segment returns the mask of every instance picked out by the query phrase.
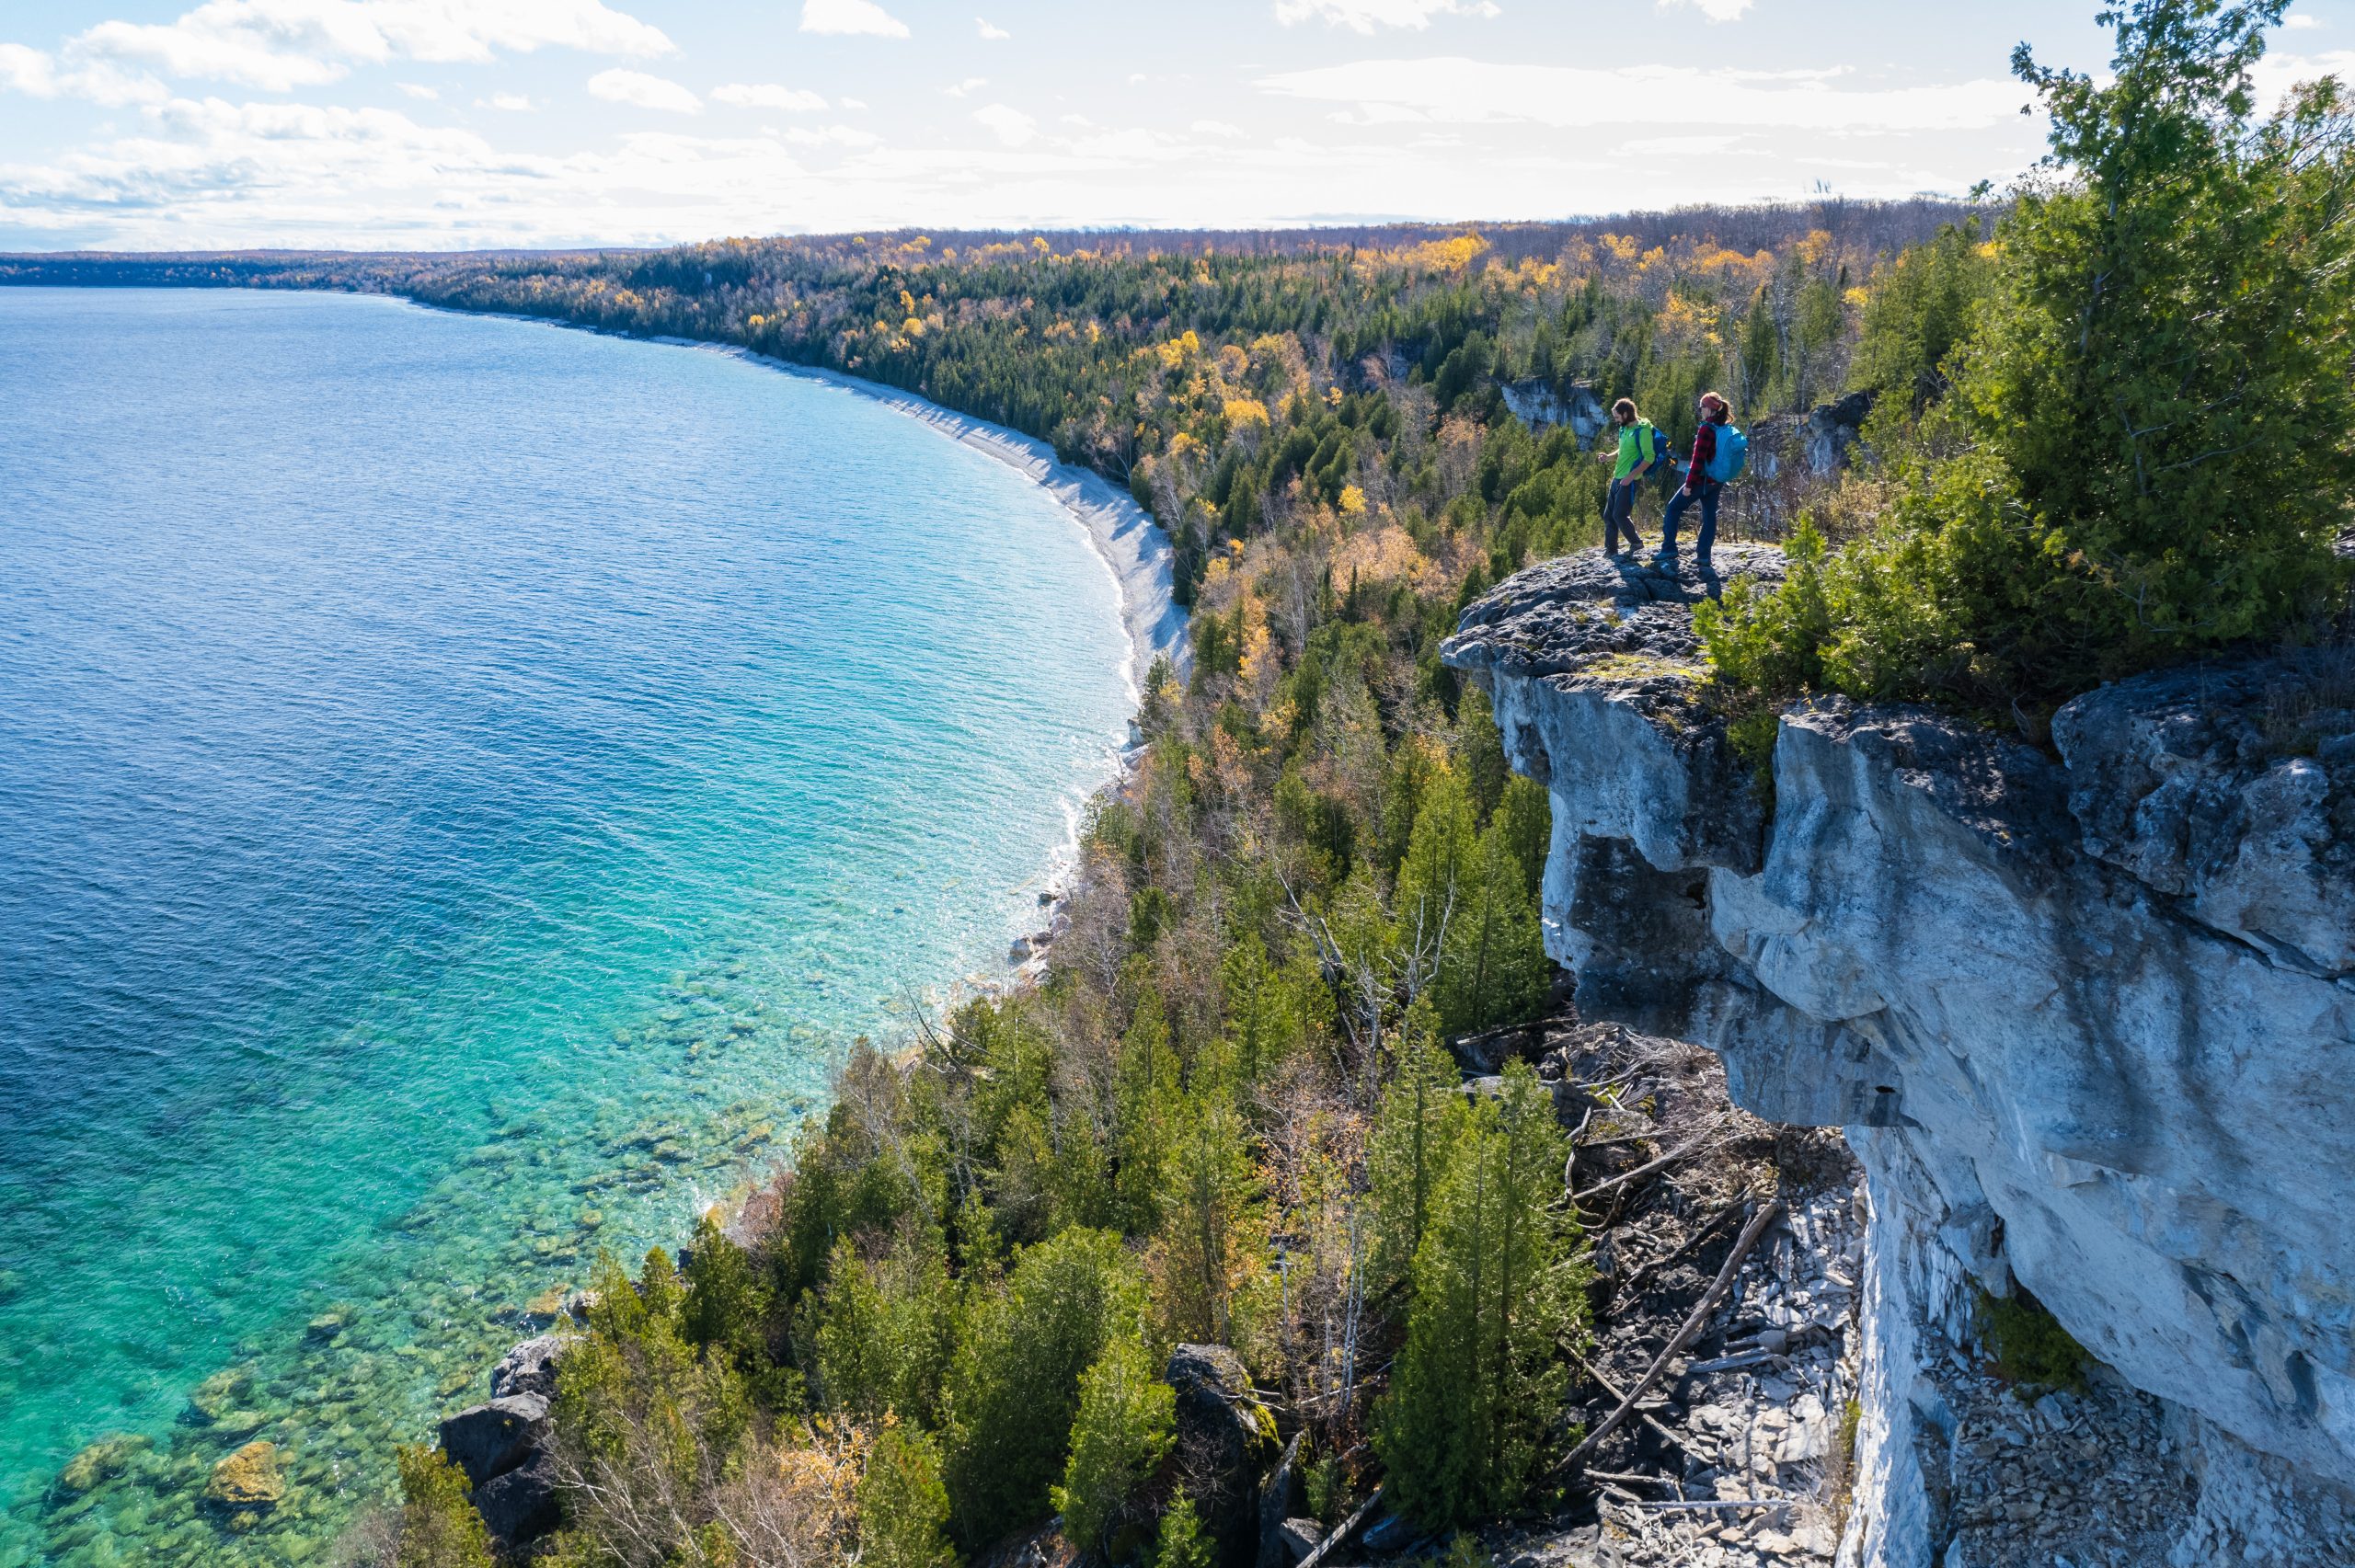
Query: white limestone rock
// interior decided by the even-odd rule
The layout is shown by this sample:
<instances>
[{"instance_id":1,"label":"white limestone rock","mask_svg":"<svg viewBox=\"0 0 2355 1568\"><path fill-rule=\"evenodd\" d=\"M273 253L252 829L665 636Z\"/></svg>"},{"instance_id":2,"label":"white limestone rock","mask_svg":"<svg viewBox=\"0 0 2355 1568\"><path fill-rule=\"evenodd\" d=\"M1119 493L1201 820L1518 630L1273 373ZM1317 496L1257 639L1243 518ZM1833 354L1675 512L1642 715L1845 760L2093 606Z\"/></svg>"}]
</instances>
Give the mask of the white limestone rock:
<instances>
[{"instance_id":1,"label":"white limestone rock","mask_svg":"<svg viewBox=\"0 0 2355 1568\"><path fill-rule=\"evenodd\" d=\"M2179 1407L2216 1475L2270 1459L2300 1508L2355 1482L2355 715L2328 707L2332 675L2276 659L2156 674L2081 697L2053 721L2060 762L2016 740L1922 710L1817 702L1786 716L1774 749L1771 824L1706 705L1684 601L1592 553L1524 572L1471 608L1443 657L1490 689L1509 758L1552 793L1555 836L1544 890L1549 950L1577 969L1581 1009L1718 1048L1738 1102L1770 1120L1845 1127L1867 1173L1877 1221L1861 1290L1867 1340L1861 1491L1883 1524L1868 1562L1923 1562L1941 1523L1926 1452L1947 1419L1924 1356L1970 1343L1972 1287L2006 1294L2016 1278L2130 1384ZM1795 1286L1786 1317L1793 1327L1840 1303L1830 1282Z\"/></svg>"}]
</instances>

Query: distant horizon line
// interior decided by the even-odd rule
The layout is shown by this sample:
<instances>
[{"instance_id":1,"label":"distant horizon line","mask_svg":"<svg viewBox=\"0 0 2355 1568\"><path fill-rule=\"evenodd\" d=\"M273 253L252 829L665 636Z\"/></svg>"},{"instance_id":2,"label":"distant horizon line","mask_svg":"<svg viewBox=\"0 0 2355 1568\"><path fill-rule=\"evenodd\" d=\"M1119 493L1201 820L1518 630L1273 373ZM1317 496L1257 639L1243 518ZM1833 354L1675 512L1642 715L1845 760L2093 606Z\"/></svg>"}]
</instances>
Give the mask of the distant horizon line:
<instances>
[{"instance_id":1,"label":"distant horizon line","mask_svg":"<svg viewBox=\"0 0 2355 1568\"><path fill-rule=\"evenodd\" d=\"M855 243L866 237L937 236L953 242L1105 236L1309 236L1362 231L1519 232L1710 213L1738 214L1829 207L1849 210L1936 205L1979 210L2003 205L1999 200L1972 200L1969 197L1922 191L1907 197L1859 198L1830 195L1791 199L1765 198L1745 202L1705 202L1551 218L1330 218L1283 224L1196 225L1078 224L942 228L912 223L830 231L780 231L654 244L603 244L421 248L278 246L169 249L90 248L54 250L0 250L0 261L275 259L432 258L444 258L645 255L735 241L761 244L797 240Z\"/></svg>"}]
</instances>

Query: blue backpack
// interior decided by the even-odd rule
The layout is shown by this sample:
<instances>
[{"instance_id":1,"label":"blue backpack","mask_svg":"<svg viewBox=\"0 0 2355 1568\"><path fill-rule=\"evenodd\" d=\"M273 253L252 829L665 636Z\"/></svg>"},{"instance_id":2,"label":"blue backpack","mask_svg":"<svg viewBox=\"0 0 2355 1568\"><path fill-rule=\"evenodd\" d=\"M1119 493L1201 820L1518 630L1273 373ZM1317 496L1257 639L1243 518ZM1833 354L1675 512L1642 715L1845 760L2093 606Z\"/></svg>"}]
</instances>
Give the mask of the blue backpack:
<instances>
[{"instance_id":1,"label":"blue backpack","mask_svg":"<svg viewBox=\"0 0 2355 1568\"><path fill-rule=\"evenodd\" d=\"M1705 470L1706 477L1715 483L1728 483L1740 476L1746 468L1748 438L1742 430L1728 423L1716 428L1712 456Z\"/></svg>"}]
</instances>

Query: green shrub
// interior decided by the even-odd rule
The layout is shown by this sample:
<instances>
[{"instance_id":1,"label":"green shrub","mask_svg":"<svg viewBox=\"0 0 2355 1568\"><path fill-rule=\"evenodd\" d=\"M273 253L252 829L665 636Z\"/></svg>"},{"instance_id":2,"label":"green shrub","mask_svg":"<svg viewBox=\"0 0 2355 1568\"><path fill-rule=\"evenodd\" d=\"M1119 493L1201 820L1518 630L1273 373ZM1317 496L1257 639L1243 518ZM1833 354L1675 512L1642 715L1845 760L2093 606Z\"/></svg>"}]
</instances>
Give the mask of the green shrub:
<instances>
[{"instance_id":1,"label":"green shrub","mask_svg":"<svg viewBox=\"0 0 2355 1568\"><path fill-rule=\"evenodd\" d=\"M1064 1537L1084 1554L1116 1556L1115 1539L1123 1528L1140 1522L1136 1506L1141 1490L1167 1452L1174 1432L1174 1391L1157 1376L1154 1357L1140 1339L1125 1336L1113 1340L1083 1377L1063 1481L1051 1493L1053 1505L1063 1516Z\"/></svg>"},{"instance_id":2,"label":"green shrub","mask_svg":"<svg viewBox=\"0 0 2355 1568\"><path fill-rule=\"evenodd\" d=\"M1161 1523L1154 1568L1210 1568L1216 1559L1214 1543L1202 1530L1199 1514L1191 1498L1181 1491L1174 1497Z\"/></svg>"},{"instance_id":3,"label":"green shrub","mask_svg":"<svg viewBox=\"0 0 2355 1568\"><path fill-rule=\"evenodd\" d=\"M396 1568L492 1568L487 1528L472 1505L465 1476L443 1453L420 1447L406 1446L396 1448L396 1459L403 1497L399 1521L399 1543L395 1559Z\"/></svg>"},{"instance_id":4,"label":"green shrub","mask_svg":"<svg viewBox=\"0 0 2355 1568\"><path fill-rule=\"evenodd\" d=\"M2084 1389L2088 1354L2044 1307L2016 1285L2011 1297L1997 1298L1982 1290L1978 1295L1979 1317L1985 1342L1998 1374L2013 1381L2071 1390Z\"/></svg>"},{"instance_id":5,"label":"green shrub","mask_svg":"<svg viewBox=\"0 0 2355 1568\"><path fill-rule=\"evenodd\" d=\"M1113 1339L1142 1334L1144 1312L1143 1286L1120 1236L1111 1231L1072 1230L1022 1251L1002 1288L980 1292L968 1306L949 1380L949 1412L944 1470L956 1535L969 1549L980 1549L1012 1528L1032 1524L1051 1512L1050 1487L1063 1474L1083 1375Z\"/></svg>"},{"instance_id":6,"label":"green shrub","mask_svg":"<svg viewBox=\"0 0 2355 1568\"><path fill-rule=\"evenodd\" d=\"M949 1568L956 1559L945 1534L950 1505L940 1475L940 1459L936 1442L920 1427L888 1420L878 1433L856 1489L860 1562L870 1568Z\"/></svg>"}]
</instances>

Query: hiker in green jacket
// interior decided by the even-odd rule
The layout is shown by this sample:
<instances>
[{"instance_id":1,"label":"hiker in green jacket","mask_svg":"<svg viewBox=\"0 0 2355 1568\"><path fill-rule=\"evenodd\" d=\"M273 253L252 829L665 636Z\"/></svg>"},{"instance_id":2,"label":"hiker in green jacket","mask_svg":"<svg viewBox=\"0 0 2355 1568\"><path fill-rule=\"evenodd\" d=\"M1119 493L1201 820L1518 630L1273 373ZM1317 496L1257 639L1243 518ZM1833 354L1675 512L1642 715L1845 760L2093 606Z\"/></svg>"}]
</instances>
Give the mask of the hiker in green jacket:
<instances>
[{"instance_id":1,"label":"hiker in green jacket","mask_svg":"<svg viewBox=\"0 0 2355 1568\"><path fill-rule=\"evenodd\" d=\"M1653 470L1664 452L1661 438L1649 421L1642 419L1633 400L1623 396L1613 406L1613 417L1619 432L1616 464L1604 507L1606 554L1616 554L1618 535L1624 530L1630 553L1642 550L1643 543L1634 525L1634 512L1639 482Z\"/></svg>"}]
</instances>

